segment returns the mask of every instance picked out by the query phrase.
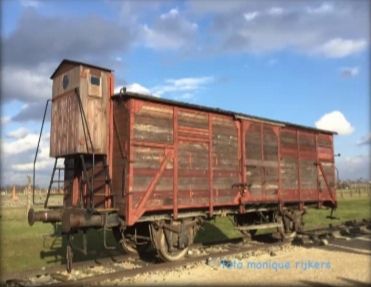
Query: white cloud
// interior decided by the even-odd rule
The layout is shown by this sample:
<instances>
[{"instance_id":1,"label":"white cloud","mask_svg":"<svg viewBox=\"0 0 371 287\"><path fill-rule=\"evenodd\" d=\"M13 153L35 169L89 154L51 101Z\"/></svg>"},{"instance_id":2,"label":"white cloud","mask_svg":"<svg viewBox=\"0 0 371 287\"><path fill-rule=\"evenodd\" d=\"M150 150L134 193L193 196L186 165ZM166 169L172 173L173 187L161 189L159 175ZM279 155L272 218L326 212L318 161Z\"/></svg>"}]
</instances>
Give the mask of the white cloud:
<instances>
[{"instance_id":1,"label":"white cloud","mask_svg":"<svg viewBox=\"0 0 371 287\"><path fill-rule=\"evenodd\" d=\"M131 91L130 92L142 94L149 95L151 94L150 90L138 83L132 83L127 86L127 91Z\"/></svg>"},{"instance_id":2,"label":"white cloud","mask_svg":"<svg viewBox=\"0 0 371 287\"><path fill-rule=\"evenodd\" d=\"M35 169L47 169L51 170L53 167L53 159L38 159L35 165ZM33 162L28 162L30 163L24 163L14 164L12 165L12 169L15 171L32 171L33 169Z\"/></svg>"},{"instance_id":3,"label":"white cloud","mask_svg":"<svg viewBox=\"0 0 371 287\"><path fill-rule=\"evenodd\" d=\"M54 158L51 158L49 154L50 154L50 147L49 143L50 139L50 134L47 134L41 138L39 150L35 167L39 172L41 170L49 172L53 169ZM26 162L21 162L12 164L11 167L14 171L32 171L33 169L33 161L30 161ZM32 151L32 158L34 157L36 149L36 144L35 144L31 147L35 149L35 151Z\"/></svg>"},{"instance_id":4,"label":"white cloud","mask_svg":"<svg viewBox=\"0 0 371 287\"><path fill-rule=\"evenodd\" d=\"M211 23L208 33L208 50L223 53L227 52L246 53L270 53L285 50L289 50L308 55L315 55L323 57L345 57L364 50L367 44L369 29L368 17L369 3L365 1L357 1L357 6L349 1L343 1L339 4L331 1L326 2L310 1L290 1L290 5L283 7L280 1L232 1L234 5L229 5L230 2L204 1L200 4L195 1L190 5L202 18L202 13L208 13L207 16Z\"/></svg>"},{"instance_id":5,"label":"white cloud","mask_svg":"<svg viewBox=\"0 0 371 287\"><path fill-rule=\"evenodd\" d=\"M26 137L28 133L28 130L26 128L22 127L19 128L8 133L8 136L14 139L21 139Z\"/></svg>"},{"instance_id":6,"label":"white cloud","mask_svg":"<svg viewBox=\"0 0 371 287\"><path fill-rule=\"evenodd\" d=\"M352 54L357 53L365 49L367 45L367 41L364 39L357 39L355 40L339 38L335 38L326 42L316 49L316 52L330 58L340 58L345 57Z\"/></svg>"},{"instance_id":7,"label":"white cloud","mask_svg":"<svg viewBox=\"0 0 371 287\"><path fill-rule=\"evenodd\" d=\"M24 7L29 7L36 8L40 6L40 1L34 0L21 0L21 5Z\"/></svg>"},{"instance_id":8,"label":"white cloud","mask_svg":"<svg viewBox=\"0 0 371 287\"><path fill-rule=\"evenodd\" d=\"M51 97L52 85L52 81L49 79L50 75L50 69L46 66L31 69L16 67L3 67L1 72L3 79L3 83L2 92L4 99L8 100L12 100L16 99L27 102L42 100L45 100Z\"/></svg>"},{"instance_id":9,"label":"white cloud","mask_svg":"<svg viewBox=\"0 0 371 287\"><path fill-rule=\"evenodd\" d=\"M143 28L143 34L145 38L145 41L148 47L156 49L176 49L180 47L180 42L179 42L174 38L170 37L164 33L155 30L150 28L146 25L144 25Z\"/></svg>"},{"instance_id":10,"label":"white cloud","mask_svg":"<svg viewBox=\"0 0 371 287\"><path fill-rule=\"evenodd\" d=\"M5 155L13 155L21 153L29 150L34 149L36 150L37 140L38 142L38 136L35 134L28 134L28 135L22 138L18 139L14 141L10 141L2 142L2 154Z\"/></svg>"},{"instance_id":11,"label":"white cloud","mask_svg":"<svg viewBox=\"0 0 371 287\"><path fill-rule=\"evenodd\" d=\"M114 88L114 92L115 94L120 92L120 90L124 87L122 86L117 86Z\"/></svg>"},{"instance_id":12,"label":"white cloud","mask_svg":"<svg viewBox=\"0 0 371 287\"><path fill-rule=\"evenodd\" d=\"M340 72L342 76L346 78L353 77L357 76L359 73L359 68L357 67L344 67L340 69Z\"/></svg>"},{"instance_id":13,"label":"white cloud","mask_svg":"<svg viewBox=\"0 0 371 287\"><path fill-rule=\"evenodd\" d=\"M197 77L199 78L191 77L186 77L188 78L173 79L169 79L165 80L165 84L158 86L155 87L150 90L152 90L154 95L160 97L168 93L177 93L182 92L182 93L186 92L191 93L189 92L194 92L200 89L204 86L214 81L214 77Z\"/></svg>"},{"instance_id":14,"label":"white cloud","mask_svg":"<svg viewBox=\"0 0 371 287\"><path fill-rule=\"evenodd\" d=\"M157 97L161 97L167 94L171 94L176 99L190 99L194 97L194 93L201 89L207 85L214 81L214 77L208 76L204 77L188 77L176 79L166 79L163 84L157 85L151 88L148 88L138 83L133 83L126 86L127 91L141 94L150 95ZM114 91L118 93L122 87L121 86L117 86Z\"/></svg>"},{"instance_id":15,"label":"white cloud","mask_svg":"<svg viewBox=\"0 0 371 287\"><path fill-rule=\"evenodd\" d=\"M249 22L250 21L254 20L257 16L258 18L259 12L257 11L253 11L255 12L244 13L243 15L245 20Z\"/></svg>"},{"instance_id":16,"label":"white cloud","mask_svg":"<svg viewBox=\"0 0 371 287\"><path fill-rule=\"evenodd\" d=\"M314 8L310 7L307 8L307 12L311 14L324 14L332 12L334 9L333 5L328 3L323 3L318 7Z\"/></svg>"},{"instance_id":17,"label":"white cloud","mask_svg":"<svg viewBox=\"0 0 371 287\"><path fill-rule=\"evenodd\" d=\"M26 175L31 175L33 168L33 161L35 154L39 135L35 133L31 133L27 130L23 129L18 129L8 133L12 135L14 139L3 141L1 143L1 153L2 159L1 163L2 171L2 184L9 184L22 183L26 179ZM50 134L48 133L42 136L40 143L36 166L37 184L46 185L50 179L50 173L53 166L54 158L49 158L49 148Z\"/></svg>"},{"instance_id":18,"label":"white cloud","mask_svg":"<svg viewBox=\"0 0 371 287\"><path fill-rule=\"evenodd\" d=\"M324 114L319 120L315 122L315 126L320 129L332 131L336 132L340 135L346 135L350 134L355 130L345 117L340 111L332 111L332 112Z\"/></svg>"},{"instance_id":19,"label":"white cloud","mask_svg":"<svg viewBox=\"0 0 371 287\"><path fill-rule=\"evenodd\" d=\"M268 14L271 15L275 16L278 15L282 15L284 11L284 9L280 7L273 7L268 10Z\"/></svg>"},{"instance_id":20,"label":"white cloud","mask_svg":"<svg viewBox=\"0 0 371 287\"><path fill-rule=\"evenodd\" d=\"M162 15L157 19L153 25L148 25L146 24L142 25L141 38L142 41L145 46L155 49L168 49L173 50L177 49L190 47L194 40L198 29L197 23L190 21L183 16L177 9L171 9L170 11Z\"/></svg>"},{"instance_id":21,"label":"white cloud","mask_svg":"<svg viewBox=\"0 0 371 287\"><path fill-rule=\"evenodd\" d=\"M4 125L9 122L10 122L11 118L10 116L2 116L1 119L1 124Z\"/></svg>"},{"instance_id":22,"label":"white cloud","mask_svg":"<svg viewBox=\"0 0 371 287\"><path fill-rule=\"evenodd\" d=\"M125 86L127 91L135 93L143 94L147 95L151 95L151 91L149 89L138 83L133 83L126 86ZM118 86L114 88L114 93L119 93L121 89L124 86Z\"/></svg>"},{"instance_id":23,"label":"white cloud","mask_svg":"<svg viewBox=\"0 0 371 287\"><path fill-rule=\"evenodd\" d=\"M357 144L360 145L371 145L371 133L369 133L369 134L365 136L360 139Z\"/></svg>"},{"instance_id":24,"label":"white cloud","mask_svg":"<svg viewBox=\"0 0 371 287\"><path fill-rule=\"evenodd\" d=\"M179 12L177 8L174 8L172 9L168 12L160 15L160 18L163 19L176 18L179 14Z\"/></svg>"},{"instance_id":25,"label":"white cloud","mask_svg":"<svg viewBox=\"0 0 371 287\"><path fill-rule=\"evenodd\" d=\"M196 89L201 85L203 85L211 82L212 80L213 82L213 77L201 77L197 78L187 77L189 78L171 79L166 80L166 82L171 84L175 87L179 88L183 90L192 90Z\"/></svg>"}]
</instances>

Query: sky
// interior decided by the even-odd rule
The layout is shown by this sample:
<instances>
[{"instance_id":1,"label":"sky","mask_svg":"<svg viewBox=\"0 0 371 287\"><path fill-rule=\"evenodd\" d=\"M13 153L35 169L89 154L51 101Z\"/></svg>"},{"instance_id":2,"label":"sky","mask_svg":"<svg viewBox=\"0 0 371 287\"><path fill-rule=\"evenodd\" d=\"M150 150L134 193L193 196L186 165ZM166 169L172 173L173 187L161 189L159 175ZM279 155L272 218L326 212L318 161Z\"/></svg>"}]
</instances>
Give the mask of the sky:
<instances>
[{"instance_id":1,"label":"sky","mask_svg":"<svg viewBox=\"0 0 371 287\"><path fill-rule=\"evenodd\" d=\"M51 75L62 59L77 60L114 69L117 90L121 87L159 97L226 109L262 117L335 131L335 152L342 155L335 159L340 179L371 179L369 153L371 140L369 111L370 105L370 2L365 0L345 1L235 1L110 1L2 0L1 8L1 184L26 184L28 175L32 175L32 166L46 100L51 97ZM44 184L50 179L53 162L49 157L49 141L50 117L47 117L37 162L37 183Z\"/></svg>"}]
</instances>

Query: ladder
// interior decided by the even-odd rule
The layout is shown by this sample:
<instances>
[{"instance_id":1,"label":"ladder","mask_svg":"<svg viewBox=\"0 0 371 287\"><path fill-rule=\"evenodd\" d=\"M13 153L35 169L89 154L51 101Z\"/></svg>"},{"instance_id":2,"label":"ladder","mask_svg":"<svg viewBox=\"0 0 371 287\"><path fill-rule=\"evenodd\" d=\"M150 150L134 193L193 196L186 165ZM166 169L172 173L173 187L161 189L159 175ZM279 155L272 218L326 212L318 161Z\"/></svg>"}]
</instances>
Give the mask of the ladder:
<instances>
[{"instance_id":1,"label":"ladder","mask_svg":"<svg viewBox=\"0 0 371 287\"><path fill-rule=\"evenodd\" d=\"M51 205L47 204L49 203L50 196L60 196L59 192L61 189L61 183L63 187L63 199L67 194L71 194L70 193L72 182L72 180L66 181L64 176L67 169L71 169L64 166L63 167L59 166L58 165L58 159L60 158L56 157L51 177L49 184L47 193L46 198L44 204L44 208L62 208L64 204L60 205ZM52 193L54 183L57 183L57 193ZM56 173L56 171L58 176L55 180ZM61 172L63 176L63 179L61 179Z\"/></svg>"},{"instance_id":2,"label":"ladder","mask_svg":"<svg viewBox=\"0 0 371 287\"><path fill-rule=\"evenodd\" d=\"M91 137L87 121L81 100L78 87L75 92L77 98L83 129L86 148L86 154L81 154L73 159L79 158L81 164L82 178L82 183L86 185L88 198L85 205L82 198L82 187L80 184L80 204L90 210L95 210L94 197L104 197L104 202L107 197L113 200L111 179L109 175L106 155L96 155L93 143ZM70 179L66 180L65 173L72 169L76 170L76 162L74 163L74 167L58 166L58 156L55 160L46 198L44 204L44 208L59 208L64 206L53 206L49 205L49 198L56 193L52 193L54 184L58 184L58 190L60 190L60 185L63 184L63 190L64 198L69 195L71 195L73 176L67 177ZM52 100L48 98L45 108L38 142L33 165L33 187L32 196L34 205L39 205L43 203L35 203L35 173L37 157L39 150L40 143L49 102ZM101 164L102 168L97 175L95 172L96 165L96 156L98 157L98 165ZM95 185L95 180L99 180L103 183L97 187ZM109 191L107 195L104 191L107 185ZM102 174L103 172L103 179L95 179ZM99 192L103 187L103 193ZM61 176L63 172L63 179Z\"/></svg>"},{"instance_id":3,"label":"ladder","mask_svg":"<svg viewBox=\"0 0 371 287\"><path fill-rule=\"evenodd\" d=\"M89 196L88 201L87 208L96 209L100 204L104 204L107 198L113 199L112 188L112 182L108 172L109 168L107 164L106 156L96 156L93 160L90 158L86 155L80 155L80 158L82 166L82 184L87 184L88 194ZM105 192L108 185L108 193ZM98 201L96 199L102 198L102 200Z\"/></svg>"},{"instance_id":4,"label":"ladder","mask_svg":"<svg viewBox=\"0 0 371 287\"><path fill-rule=\"evenodd\" d=\"M61 195L61 194L55 191L63 190L63 198L65 199L72 195L72 189L73 179L75 175L75 172L81 170L81 182L79 196L80 194L79 205L80 207L93 209L99 207L100 203L104 203L107 198L113 199L111 178L110 178L105 156L99 156L95 160L93 169L91 156L82 154L78 158L74 158L73 164L64 164L64 166L60 166L59 161L62 158L56 158L53 168L44 205L44 208L60 208L64 205L50 205L49 201L51 197ZM87 187L87 200L83 198L83 188L85 184ZM107 184L110 192L108 194L105 192ZM102 198L102 200L97 202L96 198ZM66 174L71 171L74 174ZM96 202L94 205L94 199Z\"/></svg>"}]
</instances>

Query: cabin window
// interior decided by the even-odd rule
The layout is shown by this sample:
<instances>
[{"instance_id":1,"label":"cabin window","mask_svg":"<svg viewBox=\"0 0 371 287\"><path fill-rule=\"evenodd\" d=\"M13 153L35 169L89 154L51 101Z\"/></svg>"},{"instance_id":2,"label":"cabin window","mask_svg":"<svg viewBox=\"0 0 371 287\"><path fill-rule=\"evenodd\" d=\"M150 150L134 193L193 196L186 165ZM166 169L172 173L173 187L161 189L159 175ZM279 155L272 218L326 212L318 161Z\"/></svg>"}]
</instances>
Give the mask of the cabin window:
<instances>
[{"instance_id":1,"label":"cabin window","mask_svg":"<svg viewBox=\"0 0 371 287\"><path fill-rule=\"evenodd\" d=\"M100 77L92 76L91 75L90 81L91 85L100 86Z\"/></svg>"},{"instance_id":2,"label":"cabin window","mask_svg":"<svg viewBox=\"0 0 371 287\"><path fill-rule=\"evenodd\" d=\"M62 82L62 86L65 91L67 87L68 87L69 83L69 78L67 74L63 76Z\"/></svg>"},{"instance_id":3,"label":"cabin window","mask_svg":"<svg viewBox=\"0 0 371 287\"><path fill-rule=\"evenodd\" d=\"M99 76L94 75L90 75L88 85L88 92L89 96L93 97L97 97L101 98L102 96L102 92L101 77Z\"/></svg>"}]
</instances>

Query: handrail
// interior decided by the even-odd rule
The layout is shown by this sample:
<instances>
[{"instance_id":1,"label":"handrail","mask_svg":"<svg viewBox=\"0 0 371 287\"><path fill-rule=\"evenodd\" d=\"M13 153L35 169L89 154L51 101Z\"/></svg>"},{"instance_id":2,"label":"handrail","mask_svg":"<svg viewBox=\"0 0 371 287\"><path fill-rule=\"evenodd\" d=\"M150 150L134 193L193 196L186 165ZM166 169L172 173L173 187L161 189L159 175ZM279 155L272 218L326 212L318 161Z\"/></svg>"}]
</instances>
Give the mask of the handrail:
<instances>
[{"instance_id":1,"label":"handrail","mask_svg":"<svg viewBox=\"0 0 371 287\"><path fill-rule=\"evenodd\" d=\"M86 128L88 136L88 137L92 151L92 170L91 185L89 197L89 202L90 208L93 208L93 200L94 180L94 176L95 156L95 151L94 146L92 141L88 124L86 118L84 109L82 103L79 90L78 88L75 88L75 93L77 97L81 116L84 134L85 141L87 150L89 153L88 142L86 137L86 133L85 128Z\"/></svg>"},{"instance_id":2,"label":"handrail","mask_svg":"<svg viewBox=\"0 0 371 287\"><path fill-rule=\"evenodd\" d=\"M52 173L51 179L49 185L47 194L44 204L44 208L47 208L50 195L51 189L53 184L55 172L57 165L58 161L58 157L56 157Z\"/></svg>"},{"instance_id":3,"label":"handrail","mask_svg":"<svg viewBox=\"0 0 371 287\"><path fill-rule=\"evenodd\" d=\"M35 169L37 158L38 153L41 139L43 128L46 116L46 114L49 102L52 100L50 99L49 98L46 102L45 110L44 111L42 123L39 136L38 142L34 159L33 166L33 184L32 195L32 199L33 205L37 205L35 203Z\"/></svg>"}]
</instances>

